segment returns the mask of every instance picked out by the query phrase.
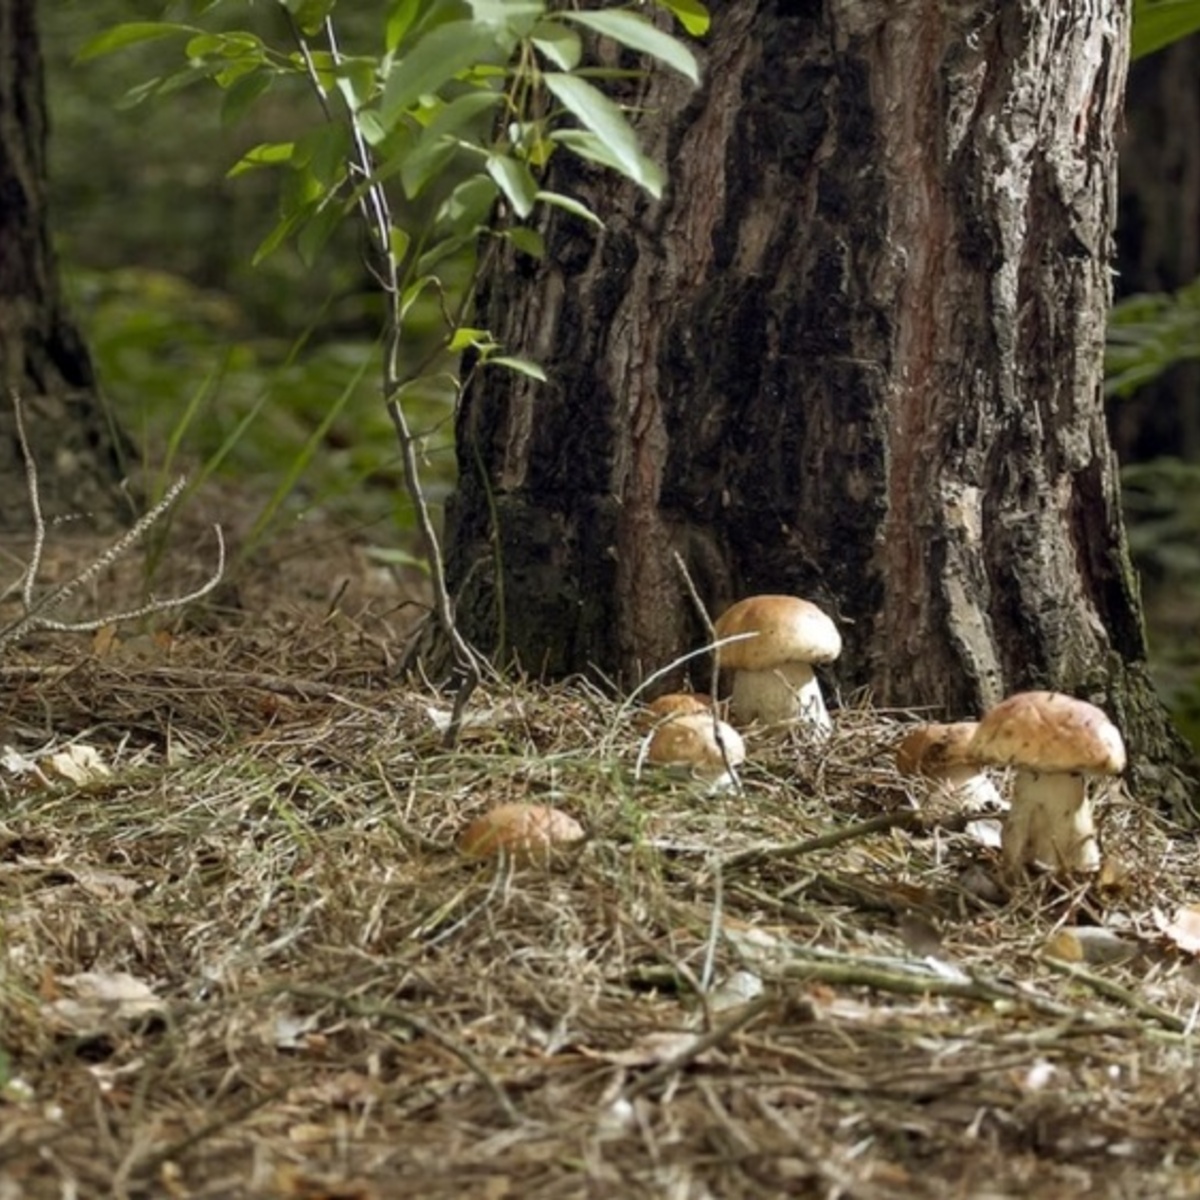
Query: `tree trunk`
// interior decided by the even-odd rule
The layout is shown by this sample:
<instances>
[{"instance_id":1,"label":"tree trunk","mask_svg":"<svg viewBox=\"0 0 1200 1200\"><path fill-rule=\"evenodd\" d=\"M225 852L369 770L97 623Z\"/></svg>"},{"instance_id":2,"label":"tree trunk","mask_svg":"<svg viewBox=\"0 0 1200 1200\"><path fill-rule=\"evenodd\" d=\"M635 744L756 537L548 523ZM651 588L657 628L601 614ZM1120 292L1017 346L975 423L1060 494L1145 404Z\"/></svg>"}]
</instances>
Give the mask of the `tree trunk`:
<instances>
[{"instance_id":1,"label":"tree trunk","mask_svg":"<svg viewBox=\"0 0 1200 1200\"><path fill-rule=\"evenodd\" d=\"M843 692L867 687L877 702L963 717L1022 687L1049 686L1102 702L1145 755L1168 759L1180 747L1148 680L1136 580L1129 565L1101 391L1115 185L1115 135L1127 60L1128 6L1121 2L842 0L789 4L734 0L716 7L702 91L690 96L660 72L634 102L662 119L642 128L649 148L670 164L672 191L661 205L586 168L555 160L554 188L580 194L607 223L599 237L567 216L548 219L546 261L510 260L493 278L485 312L501 342L547 367L550 386L491 371L466 395L459 417L460 484L448 515L450 565L465 635L539 672L599 671L630 684L704 641L672 555L679 552L712 614L745 594L785 591L815 600L839 621L847 648L832 672Z\"/></svg>"},{"instance_id":2,"label":"tree trunk","mask_svg":"<svg viewBox=\"0 0 1200 1200\"><path fill-rule=\"evenodd\" d=\"M1174 291L1200 276L1200 69L1200 33L1133 64L1127 92L1125 125L1120 138L1120 214L1117 227L1117 295ZM1123 462L1141 461L1165 455L1200 462L1200 362L1182 362L1129 398L1111 402L1110 421L1117 449Z\"/></svg>"},{"instance_id":3,"label":"tree trunk","mask_svg":"<svg viewBox=\"0 0 1200 1200\"><path fill-rule=\"evenodd\" d=\"M40 469L43 506L47 517L87 511L91 517L114 514L118 503L119 451L121 444L97 398L91 364L81 338L64 311L55 262L46 226L46 121L42 69L35 19L35 0L0 0L0 389L0 480L4 480L4 504L0 506L0 530L32 530L32 520L22 496L24 474L10 397L15 390L27 404L26 426Z\"/></svg>"}]
</instances>

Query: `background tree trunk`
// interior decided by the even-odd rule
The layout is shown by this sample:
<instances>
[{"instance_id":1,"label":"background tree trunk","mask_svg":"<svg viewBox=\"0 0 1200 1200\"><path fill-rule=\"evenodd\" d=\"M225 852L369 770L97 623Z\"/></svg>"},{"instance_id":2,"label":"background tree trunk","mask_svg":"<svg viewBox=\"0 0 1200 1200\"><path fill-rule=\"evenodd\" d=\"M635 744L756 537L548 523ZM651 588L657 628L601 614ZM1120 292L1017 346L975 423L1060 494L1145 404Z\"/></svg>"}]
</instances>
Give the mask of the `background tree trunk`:
<instances>
[{"instance_id":1,"label":"background tree trunk","mask_svg":"<svg viewBox=\"0 0 1200 1200\"><path fill-rule=\"evenodd\" d=\"M1117 295L1175 291L1200 275L1200 33L1145 58L1131 66L1127 93L1125 126L1120 136L1120 215L1117 228ZM1116 447L1123 462L1140 461L1166 455L1200 462L1200 362L1181 363L1131 397L1110 403L1110 420Z\"/></svg>"},{"instance_id":2,"label":"background tree trunk","mask_svg":"<svg viewBox=\"0 0 1200 1200\"><path fill-rule=\"evenodd\" d=\"M782 5L736 0L716 7L703 91L690 96L662 73L634 100L663 119L643 131L652 150L671 165L671 193L661 205L590 171L556 159L553 186L582 195L608 226L599 238L571 218L550 219L545 262L509 261L493 278L486 317L502 342L548 367L550 387L491 371L467 394L459 416L460 486L449 513L450 563L467 636L554 674L595 668L630 683L702 641L671 554L680 552L713 614L750 592L783 591L815 599L839 621L847 647L834 672L843 689L868 687L877 703L969 715L1019 687L1047 685L1100 700L1145 755L1168 758L1179 746L1148 681L1137 588L1127 555L1101 388L1115 186L1114 127L1120 111L1129 33L1127 4L887 0Z\"/></svg>"},{"instance_id":3,"label":"background tree trunk","mask_svg":"<svg viewBox=\"0 0 1200 1200\"><path fill-rule=\"evenodd\" d=\"M45 222L46 122L42 73L33 0L0 0L0 389L0 480L4 480L4 504L0 506L0 530L32 530L24 495L23 470L9 396L14 388L27 404L27 428L40 467L43 503L47 517L85 511L92 517L114 514L118 505L119 440L98 401L91 364L83 342L63 309L55 263Z\"/></svg>"}]
</instances>

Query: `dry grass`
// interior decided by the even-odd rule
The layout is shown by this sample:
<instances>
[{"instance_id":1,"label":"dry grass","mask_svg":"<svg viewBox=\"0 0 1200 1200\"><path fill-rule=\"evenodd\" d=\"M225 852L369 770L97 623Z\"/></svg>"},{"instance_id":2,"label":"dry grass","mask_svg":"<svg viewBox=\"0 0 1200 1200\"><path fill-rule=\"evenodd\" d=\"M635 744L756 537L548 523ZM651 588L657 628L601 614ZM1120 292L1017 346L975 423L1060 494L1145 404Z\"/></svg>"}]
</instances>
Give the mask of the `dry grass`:
<instances>
[{"instance_id":1,"label":"dry grass","mask_svg":"<svg viewBox=\"0 0 1200 1200\"><path fill-rule=\"evenodd\" d=\"M477 697L460 749L448 755L427 709L449 703L389 682L383 644L359 624L337 619L182 638L166 653L81 655L64 668L8 666L0 687L0 729L32 759L75 739L101 748L113 775L78 787L0 770L0 1035L9 1077L0 1110L0 1197L674 1197L963 1197L1187 1197L1200 1193L1200 1126L1191 1024L1198 973L1156 934L1152 913L1200 896L1196 854L1131 803L1110 804L1105 839L1120 875L1071 895L1042 882L1003 896L992 852L970 840L953 813L922 813L889 764L900 719L848 709L825 746L751 738L742 792L709 795L678 777L634 776L639 736L629 713L589 687L494 686ZM590 830L583 851L550 869L463 862L452 847L457 830L493 803L524 799L563 807ZM1042 954L1056 928L1101 922L1124 932L1139 951L1131 962L1064 970ZM83 973L132 978L108 1005L70 1008Z\"/></svg>"}]
</instances>

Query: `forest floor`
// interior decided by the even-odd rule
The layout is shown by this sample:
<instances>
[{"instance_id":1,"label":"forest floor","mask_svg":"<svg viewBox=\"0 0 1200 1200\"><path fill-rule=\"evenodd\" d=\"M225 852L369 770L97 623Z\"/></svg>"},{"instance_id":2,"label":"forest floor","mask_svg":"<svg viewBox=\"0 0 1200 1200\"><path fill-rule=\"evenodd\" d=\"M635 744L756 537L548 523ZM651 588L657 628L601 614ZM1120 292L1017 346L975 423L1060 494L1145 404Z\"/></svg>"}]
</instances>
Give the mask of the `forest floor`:
<instances>
[{"instance_id":1,"label":"forest floor","mask_svg":"<svg viewBox=\"0 0 1200 1200\"><path fill-rule=\"evenodd\" d=\"M993 846L893 770L892 747L912 716L843 706L829 741L751 733L740 788L712 795L691 780L639 770L637 706L583 684L547 688L493 679L476 693L457 749L442 745L451 698L395 676L405 597L337 541L259 566L257 579L159 635L32 638L0 670L0 1197L486 1198L645 1197L698 1200L789 1195L870 1200L1200 1196L1197 1034L1200 971L1186 907L1200 901L1200 863L1192 837L1174 835L1141 799L1115 789L1103 802L1106 867L1093 882L1068 889L1041 878L1005 888ZM580 820L589 834L578 851L540 866L464 860L454 842L467 821L508 800L553 804Z\"/></svg>"}]
</instances>

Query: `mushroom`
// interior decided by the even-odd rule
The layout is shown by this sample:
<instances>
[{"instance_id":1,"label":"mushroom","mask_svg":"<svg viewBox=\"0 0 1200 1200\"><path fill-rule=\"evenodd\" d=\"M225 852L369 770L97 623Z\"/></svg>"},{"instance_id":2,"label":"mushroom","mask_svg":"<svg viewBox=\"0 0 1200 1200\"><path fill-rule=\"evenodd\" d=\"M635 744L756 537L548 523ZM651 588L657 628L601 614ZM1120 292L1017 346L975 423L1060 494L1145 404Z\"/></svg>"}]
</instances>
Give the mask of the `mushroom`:
<instances>
[{"instance_id":1,"label":"mushroom","mask_svg":"<svg viewBox=\"0 0 1200 1200\"><path fill-rule=\"evenodd\" d=\"M910 731L897 746L895 764L900 775L925 778L942 791L961 803L964 809L977 810L989 807L1001 808L1004 803L995 785L979 763L969 758L968 747L978 728L977 722L924 723Z\"/></svg>"},{"instance_id":2,"label":"mushroom","mask_svg":"<svg viewBox=\"0 0 1200 1200\"><path fill-rule=\"evenodd\" d=\"M647 704L643 713L639 714L637 724L642 730L650 730L669 718L687 714L712 714L714 710L713 700L709 695L702 693L669 693L658 697ZM722 706L718 704L718 712Z\"/></svg>"},{"instance_id":3,"label":"mushroom","mask_svg":"<svg viewBox=\"0 0 1200 1200\"><path fill-rule=\"evenodd\" d=\"M583 828L573 817L553 807L514 802L497 805L470 823L458 838L458 849L467 857L479 859L506 855L516 863L546 862L556 854L582 841L586 836Z\"/></svg>"},{"instance_id":4,"label":"mushroom","mask_svg":"<svg viewBox=\"0 0 1200 1200\"><path fill-rule=\"evenodd\" d=\"M1090 775L1118 775L1126 766L1126 752L1120 733L1098 706L1049 690L1014 694L990 710L981 720L968 752L979 763L1014 766L1016 773L1011 807L1002 833L1002 860L1010 872L1035 863L1064 873L1096 871L1100 864L1100 851L1085 778Z\"/></svg>"},{"instance_id":5,"label":"mushroom","mask_svg":"<svg viewBox=\"0 0 1200 1200\"><path fill-rule=\"evenodd\" d=\"M715 720L710 712L684 714L669 718L651 734L645 752L647 761L659 765L689 768L696 777L710 781L715 789L732 782L732 771L745 760L745 745L739 733L723 721Z\"/></svg>"},{"instance_id":6,"label":"mushroom","mask_svg":"<svg viewBox=\"0 0 1200 1200\"><path fill-rule=\"evenodd\" d=\"M825 734L833 727L811 664L830 662L839 656L843 644L834 622L817 606L800 598L781 595L759 595L734 603L716 623L718 665L735 673L730 707L734 717L741 723L800 721Z\"/></svg>"}]
</instances>

